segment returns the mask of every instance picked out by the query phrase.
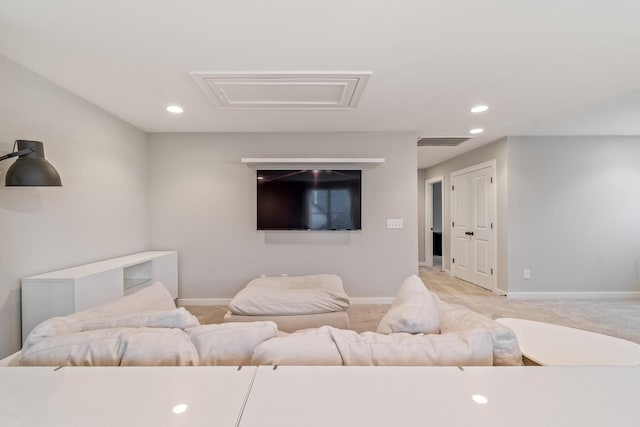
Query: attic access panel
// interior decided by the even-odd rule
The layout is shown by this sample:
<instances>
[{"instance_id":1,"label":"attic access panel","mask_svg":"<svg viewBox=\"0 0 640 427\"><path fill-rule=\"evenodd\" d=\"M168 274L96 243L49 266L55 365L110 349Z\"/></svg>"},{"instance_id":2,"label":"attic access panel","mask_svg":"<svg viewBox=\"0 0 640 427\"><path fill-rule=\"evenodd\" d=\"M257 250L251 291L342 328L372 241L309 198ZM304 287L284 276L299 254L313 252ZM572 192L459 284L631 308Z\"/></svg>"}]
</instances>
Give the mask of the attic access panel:
<instances>
[{"instance_id":1,"label":"attic access panel","mask_svg":"<svg viewBox=\"0 0 640 427\"><path fill-rule=\"evenodd\" d=\"M194 80L216 107L222 109L355 109L372 72L328 73L233 73L191 72L190 74Z\"/></svg>"}]
</instances>

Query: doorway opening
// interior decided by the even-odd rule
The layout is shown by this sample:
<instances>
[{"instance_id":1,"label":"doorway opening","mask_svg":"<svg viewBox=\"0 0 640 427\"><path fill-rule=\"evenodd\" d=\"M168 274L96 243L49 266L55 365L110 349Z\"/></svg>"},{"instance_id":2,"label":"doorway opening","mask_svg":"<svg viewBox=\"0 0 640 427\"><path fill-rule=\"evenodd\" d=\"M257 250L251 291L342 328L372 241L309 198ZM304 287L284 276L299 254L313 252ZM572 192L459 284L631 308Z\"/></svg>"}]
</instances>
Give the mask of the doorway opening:
<instances>
[{"instance_id":1,"label":"doorway opening","mask_svg":"<svg viewBox=\"0 0 640 427\"><path fill-rule=\"evenodd\" d=\"M425 262L428 267L433 267L439 271L443 271L442 252L443 254L442 240L444 211L443 194L443 176L438 176L425 181Z\"/></svg>"}]
</instances>

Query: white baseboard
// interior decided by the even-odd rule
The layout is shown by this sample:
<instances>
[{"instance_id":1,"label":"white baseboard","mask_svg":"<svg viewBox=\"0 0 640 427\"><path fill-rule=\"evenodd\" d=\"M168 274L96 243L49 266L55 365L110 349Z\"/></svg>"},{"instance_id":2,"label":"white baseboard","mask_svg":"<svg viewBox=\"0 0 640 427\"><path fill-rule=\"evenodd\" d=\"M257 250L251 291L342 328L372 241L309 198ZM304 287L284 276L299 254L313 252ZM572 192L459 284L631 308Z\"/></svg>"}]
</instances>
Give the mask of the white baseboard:
<instances>
[{"instance_id":1,"label":"white baseboard","mask_svg":"<svg viewBox=\"0 0 640 427\"><path fill-rule=\"evenodd\" d=\"M177 306L223 306L227 305L231 302L232 298L196 298L192 299L177 299Z\"/></svg>"},{"instance_id":2,"label":"white baseboard","mask_svg":"<svg viewBox=\"0 0 640 427\"><path fill-rule=\"evenodd\" d=\"M590 299L613 298L640 298L640 292L507 292L507 298L510 299Z\"/></svg>"},{"instance_id":3,"label":"white baseboard","mask_svg":"<svg viewBox=\"0 0 640 427\"><path fill-rule=\"evenodd\" d=\"M428 264L425 262L419 262L418 265L422 267L428 267Z\"/></svg>"},{"instance_id":4,"label":"white baseboard","mask_svg":"<svg viewBox=\"0 0 640 427\"><path fill-rule=\"evenodd\" d=\"M195 298L193 299L177 299L177 306L222 306L229 305L231 298ZM387 305L392 303L394 297L360 297L358 298L351 298L351 302L353 305L368 304L383 304Z\"/></svg>"}]
</instances>

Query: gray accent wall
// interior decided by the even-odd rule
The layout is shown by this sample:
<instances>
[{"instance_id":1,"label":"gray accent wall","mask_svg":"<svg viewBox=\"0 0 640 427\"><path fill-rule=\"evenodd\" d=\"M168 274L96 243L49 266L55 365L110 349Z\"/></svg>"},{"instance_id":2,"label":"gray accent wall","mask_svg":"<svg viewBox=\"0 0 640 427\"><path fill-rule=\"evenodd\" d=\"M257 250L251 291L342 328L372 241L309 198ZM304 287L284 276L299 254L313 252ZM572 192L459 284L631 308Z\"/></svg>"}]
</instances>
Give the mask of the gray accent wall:
<instances>
[{"instance_id":1,"label":"gray accent wall","mask_svg":"<svg viewBox=\"0 0 640 427\"><path fill-rule=\"evenodd\" d=\"M640 137L591 136L587 137L551 137L509 137L509 177L508 200L509 222L508 248L509 260L509 293L570 292L640 292ZM523 279L523 269L531 269L531 280Z\"/></svg>"},{"instance_id":2,"label":"gray accent wall","mask_svg":"<svg viewBox=\"0 0 640 427\"><path fill-rule=\"evenodd\" d=\"M13 160L0 161L0 299L0 358L17 351L21 345L20 278L147 249L148 240L147 209L147 147L146 134L1 55L0 57L0 154L10 153L15 139L31 139L43 141L46 157L60 173L63 187L4 187L4 175Z\"/></svg>"},{"instance_id":3,"label":"gray accent wall","mask_svg":"<svg viewBox=\"0 0 640 427\"><path fill-rule=\"evenodd\" d=\"M407 275L417 273L417 150L414 133L391 132L377 133L195 134L150 134L150 153L149 162L151 247L178 249L180 256L180 298L231 298L251 279L262 275L336 273L342 277L346 291L353 297L392 297ZM241 164L242 157L384 157L386 163L362 167L362 231L256 231L256 168ZM403 218L404 229L386 229L387 218ZM345 169L357 169L362 166L341 166ZM328 168L332 165L316 166L310 168Z\"/></svg>"},{"instance_id":4,"label":"gray accent wall","mask_svg":"<svg viewBox=\"0 0 640 427\"><path fill-rule=\"evenodd\" d=\"M444 176L442 198L444 206L443 231L442 239L443 247L443 267L446 271L450 271L450 234L451 212L451 173L464 168L495 159L496 163L497 207L497 249L498 253L497 268L497 278L498 288L503 291L507 291L507 225L507 138L495 142L476 149L429 168L419 171L418 196L420 200L421 207L418 220L418 233L421 259L419 260L424 263L425 225L424 200L424 188L426 180L439 176Z\"/></svg>"}]
</instances>

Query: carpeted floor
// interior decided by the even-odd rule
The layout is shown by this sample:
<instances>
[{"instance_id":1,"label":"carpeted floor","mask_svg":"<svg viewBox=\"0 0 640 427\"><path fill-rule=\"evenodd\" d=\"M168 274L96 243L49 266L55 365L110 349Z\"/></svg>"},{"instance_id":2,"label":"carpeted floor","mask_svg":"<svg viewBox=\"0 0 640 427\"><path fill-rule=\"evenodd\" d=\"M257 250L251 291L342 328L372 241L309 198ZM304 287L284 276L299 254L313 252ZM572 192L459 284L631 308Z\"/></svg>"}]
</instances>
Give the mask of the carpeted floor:
<instances>
[{"instance_id":1,"label":"carpeted floor","mask_svg":"<svg viewBox=\"0 0 640 427\"><path fill-rule=\"evenodd\" d=\"M495 295L479 287L452 277L447 274L426 268L420 268L420 276L430 290L438 294L443 301L467 307L494 319L500 317L513 317L548 322L597 332L633 341L640 344L640 299L560 299L538 300L515 300ZM375 331L378 323L389 308L389 305L354 305L349 308L348 312L352 329L358 332ZM202 324L221 323L227 306L188 306L187 309L197 317Z\"/></svg>"},{"instance_id":2,"label":"carpeted floor","mask_svg":"<svg viewBox=\"0 0 640 427\"><path fill-rule=\"evenodd\" d=\"M640 343L640 299L635 298L577 299L554 299L516 300L496 295L482 288L452 277L445 273L434 271L427 268L420 268L420 276L428 288L438 294L444 301L464 306L494 319L501 317L513 317L546 322L602 333Z\"/></svg>"},{"instance_id":3,"label":"carpeted floor","mask_svg":"<svg viewBox=\"0 0 640 427\"><path fill-rule=\"evenodd\" d=\"M379 322L388 310L391 305L384 305L376 304L374 305L353 305L348 309L348 313L350 321L350 329L360 332L369 331L375 331ZM221 323L224 315L227 310L227 306L184 306L187 310L197 317L201 324L206 324Z\"/></svg>"}]
</instances>

